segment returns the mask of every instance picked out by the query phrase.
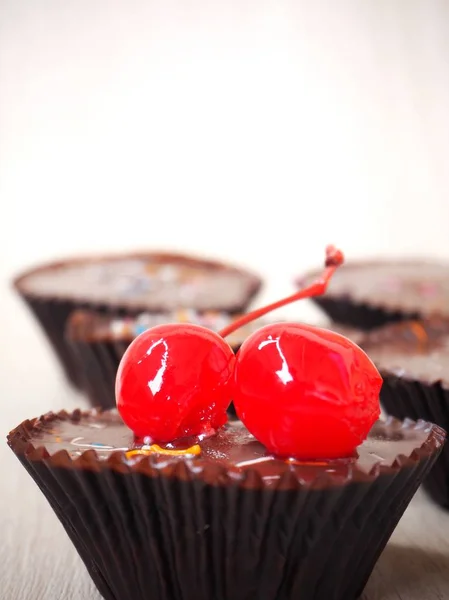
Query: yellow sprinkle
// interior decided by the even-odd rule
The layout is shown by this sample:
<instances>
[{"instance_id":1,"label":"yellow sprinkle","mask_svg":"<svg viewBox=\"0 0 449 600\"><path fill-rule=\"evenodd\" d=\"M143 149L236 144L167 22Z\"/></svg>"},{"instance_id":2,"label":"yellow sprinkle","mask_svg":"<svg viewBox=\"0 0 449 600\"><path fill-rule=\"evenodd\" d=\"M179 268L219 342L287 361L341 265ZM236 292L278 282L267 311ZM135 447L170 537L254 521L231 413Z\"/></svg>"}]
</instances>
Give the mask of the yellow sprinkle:
<instances>
[{"instance_id":1,"label":"yellow sprinkle","mask_svg":"<svg viewBox=\"0 0 449 600\"><path fill-rule=\"evenodd\" d=\"M285 461L287 464L291 464L301 466L328 466L329 464L328 462L308 461L301 461L294 459L290 458Z\"/></svg>"},{"instance_id":2,"label":"yellow sprinkle","mask_svg":"<svg viewBox=\"0 0 449 600\"><path fill-rule=\"evenodd\" d=\"M417 322L412 322L410 326L412 331L416 337L419 343L423 345L427 343L428 339L428 336L425 329L421 323Z\"/></svg>"},{"instance_id":3,"label":"yellow sprinkle","mask_svg":"<svg viewBox=\"0 0 449 600\"><path fill-rule=\"evenodd\" d=\"M152 444L149 448L145 449L137 449L126 452L126 457L130 458L137 455L142 455L161 454L171 456L194 455L198 455L201 453L201 449L199 445L194 445L186 449L182 449L178 450L174 449L165 449L156 444Z\"/></svg>"},{"instance_id":4,"label":"yellow sprinkle","mask_svg":"<svg viewBox=\"0 0 449 600\"><path fill-rule=\"evenodd\" d=\"M57 435L55 439L56 443L60 443L62 440L62 438L58 436Z\"/></svg>"},{"instance_id":5,"label":"yellow sprinkle","mask_svg":"<svg viewBox=\"0 0 449 600\"><path fill-rule=\"evenodd\" d=\"M186 449L174 450L176 449L165 449L155 444L150 447L153 452L168 455L174 456L187 455L185 454L199 455L201 452L201 447L197 444L190 447Z\"/></svg>"},{"instance_id":6,"label":"yellow sprinkle","mask_svg":"<svg viewBox=\"0 0 449 600\"><path fill-rule=\"evenodd\" d=\"M135 449L137 450L131 450L126 452L125 455L128 459L134 456L139 455L148 455L152 454L151 450L139 450Z\"/></svg>"},{"instance_id":7,"label":"yellow sprinkle","mask_svg":"<svg viewBox=\"0 0 449 600\"><path fill-rule=\"evenodd\" d=\"M177 318L178 322L183 323L189 322L189 314L184 310L179 310L177 316Z\"/></svg>"}]
</instances>

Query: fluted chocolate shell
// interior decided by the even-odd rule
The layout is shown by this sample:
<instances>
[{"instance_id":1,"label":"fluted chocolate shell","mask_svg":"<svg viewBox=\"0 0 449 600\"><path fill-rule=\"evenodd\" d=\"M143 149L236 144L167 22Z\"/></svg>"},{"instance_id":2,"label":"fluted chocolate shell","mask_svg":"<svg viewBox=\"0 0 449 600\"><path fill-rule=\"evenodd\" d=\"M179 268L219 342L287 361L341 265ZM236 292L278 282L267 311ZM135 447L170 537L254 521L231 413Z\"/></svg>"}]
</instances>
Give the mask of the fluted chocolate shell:
<instances>
[{"instance_id":1,"label":"fluted chocolate shell","mask_svg":"<svg viewBox=\"0 0 449 600\"><path fill-rule=\"evenodd\" d=\"M334 322L365 330L370 330L392 322L410 319L437 317L449 318L449 264L440 262L420 259L410 260L386 260L351 262L342 266L335 274L330 283L326 294L312 299ZM319 271L313 271L295 280L299 288L308 285L317 275Z\"/></svg>"},{"instance_id":2,"label":"fluted chocolate shell","mask_svg":"<svg viewBox=\"0 0 449 600\"><path fill-rule=\"evenodd\" d=\"M88 308L103 313L119 315L135 315L144 311L158 312L187 307L198 310L213 310L235 313L243 312L261 287L261 279L248 271L215 261L175 254L149 252L93 257L86 257L51 263L27 271L14 280L14 286L40 323L60 361L68 380L77 387L82 387L82 380L72 350L65 340L65 329L68 317L75 309Z\"/></svg>"},{"instance_id":3,"label":"fluted chocolate shell","mask_svg":"<svg viewBox=\"0 0 449 600\"><path fill-rule=\"evenodd\" d=\"M424 423L390 421L376 424L369 439L359 448L357 457L321 463L278 460L266 455L264 448L237 422L229 424L215 436L201 442L202 451L199 456L170 457L158 455L127 458L126 449L133 446L132 436L115 413L76 413L48 414L38 420L26 421L10 433L7 442L48 499L78 551L101 594L108 600L245 600L256 597L262 600L354 600L360 596L374 565L420 483L440 452L445 433L436 426Z\"/></svg>"},{"instance_id":4,"label":"fluted chocolate shell","mask_svg":"<svg viewBox=\"0 0 449 600\"><path fill-rule=\"evenodd\" d=\"M381 392L381 403L388 414L400 419L408 418L428 420L435 423L447 431L449 427L449 322L438 318L420 322L412 321L389 325L367 335L362 343L364 349L376 364L384 380ZM435 465L423 483L424 487L438 504L449 509L449 446L446 445Z\"/></svg>"}]
</instances>

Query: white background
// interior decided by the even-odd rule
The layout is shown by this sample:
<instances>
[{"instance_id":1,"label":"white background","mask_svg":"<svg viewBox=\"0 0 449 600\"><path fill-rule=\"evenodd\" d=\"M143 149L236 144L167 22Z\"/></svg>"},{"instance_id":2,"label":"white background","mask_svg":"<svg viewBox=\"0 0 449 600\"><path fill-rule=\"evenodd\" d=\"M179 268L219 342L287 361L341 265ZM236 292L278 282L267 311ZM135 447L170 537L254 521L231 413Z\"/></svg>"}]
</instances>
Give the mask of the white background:
<instances>
[{"instance_id":1,"label":"white background","mask_svg":"<svg viewBox=\"0 0 449 600\"><path fill-rule=\"evenodd\" d=\"M74 253L144 247L188 250L236 261L259 271L270 280L264 299L272 299L290 291L291 278L301 270L321 263L325 244L339 243L350 257L380 255L421 254L449 257L448 227L449 217L449 4L448 0L97 0L0 0L0 437L24 418L64 407L72 409L84 401L66 386L34 321L8 289L8 281L18 270L40 261ZM0 461L3 473L0 506L3 558L0 562L0 579L5 600L25 600L23 584L44 599L87 598L88 579L74 550L40 492L4 444L0 442ZM390 548L396 553L412 539L424 548L438 548L448 540L440 525L445 521L430 505L416 502ZM444 554L432 554L427 564L416 550L403 559L437 585L434 567ZM424 598L425 576L420 583L413 577L404 597ZM290 309L297 317L313 317L304 304ZM380 585L391 585L389 570ZM28 541L32 553L22 551Z\"/></svg>"},{"instance_id":2,"label":"white background","mask_svg":"<svg viewBox=\"0 0 449 600\"><path fill-rule=\"evenodd\" d=\"M58 377L47 349L31 318L7 290L7 281L17 270L42 260L79 252L149 247L187 250L236 261L261 272L270 282L265 299L289 293L292 277L303 269L321 263L324 246L331 241L341 245L349 257L394 254L449 255L448 231L449 81L449 3L444 0L229 0L216 2L201 0L0 0L0 274L1 322L4 344L0 354L0 385L8 395L14 383L13 403L32 378L37 389ZM65 387L55 387L55 402L65 403ZM36 411L53 404L53 398L42 398Z\"/></svg>"}]
</instances>

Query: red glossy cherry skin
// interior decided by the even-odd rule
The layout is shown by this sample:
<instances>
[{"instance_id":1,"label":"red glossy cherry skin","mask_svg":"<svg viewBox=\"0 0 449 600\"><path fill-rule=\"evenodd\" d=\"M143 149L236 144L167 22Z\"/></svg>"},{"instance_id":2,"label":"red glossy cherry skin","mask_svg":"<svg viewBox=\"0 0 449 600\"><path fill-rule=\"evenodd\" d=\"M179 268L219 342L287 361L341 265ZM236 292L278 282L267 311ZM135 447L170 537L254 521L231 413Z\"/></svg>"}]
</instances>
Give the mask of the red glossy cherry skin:
<instances>
[{"instance_id":1,"label":"red glossy cherry skin","mask_svg":"<svg viewBox=\"0 0 449 600\"><path fill-rule=\"evenodd\" d=\"M148 437L153 442L169 442L184 437L210 433L226 423L226 411L231 399L229 384L233 373L235 358L233 351L223 338L207 328L192 324L168 324L154 327L144 332L133 341L126 351L119 366L116 381L116 397L118 410L124 422L140 438Z\"/></svg>"},{"instance_id":2,"label":"red glossy cherry skin","mask_svg":"<svg viewBox=\"0 0 449 600\"><path fill-rule=\"evenodd\" d=\"M250 432L275 455L303 459L329 459L350 456L367 435L380 413L379 396L382 379L375 366L364 352L354 343L337 333L301 324L280 323L265 326L250 336L242 345L237 355L234 377L233 401L238 415Z\"/></svg>"}]
</instances>

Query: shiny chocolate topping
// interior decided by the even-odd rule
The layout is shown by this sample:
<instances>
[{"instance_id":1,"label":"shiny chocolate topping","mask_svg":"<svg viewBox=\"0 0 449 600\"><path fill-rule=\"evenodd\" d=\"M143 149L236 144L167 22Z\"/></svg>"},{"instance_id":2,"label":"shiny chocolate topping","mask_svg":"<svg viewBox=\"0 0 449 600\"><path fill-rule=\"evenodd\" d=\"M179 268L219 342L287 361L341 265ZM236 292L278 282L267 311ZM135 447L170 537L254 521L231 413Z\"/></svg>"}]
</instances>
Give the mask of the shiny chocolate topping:
<instances>
[{"instance_id":1,"label":"shiny chocolate topping","mask_svg":"<svg viewBox=\"0 0 449 600\"><path fill-rule=\"evenodd\" d=\"M62 262L33 270L16 280L16 285L22 293L56 299L68 299L103 305L115 305L151 311L163 311L189 307L199 310L212 310L237 311L243 308L260 287L260 280L249 272L219 263L175 255L148 254L73 260Z\"/></svg>"},{"instance_id":2,"label":"shiny chocolate topping","mask_svg":"<svg viewBox=\"0 0 449 600\"><path fill-rule=\"evenodd\" d=\"M68 335L72 340L87 342L110 342L121 340L130 342L144 331L152 327L169 323L192 323L206 327L218 332L239 317L224 312L210 311L201 312L191 309L181 309L167 313L142 313L134 317L121 317L101 314L95 311L82 310L76 311L71 315L68 325ZM231 347L239 347L248 336L268 322L262 319L257 319L235 331L226 338Z\"/></svg>"},{"instance_id":3,"label":"shiny chocolate topping","mask_svg":"<svg viewBox=\"0 0 449 600\"><path fill-rule=\"evenodd\" d=\"M298 461L294 459L279 459L267 453L266 449L253 437L239 421L230 422L214 435L203 439L191 439L166 445L163 449L135 442L132 432L124 425L116 411L112 410L101 413L93 412L81 414L79 410L72 414L47 415L31 422L27 421L10 433L8 443L17 454L26 453L31 458L51 460L57 466L88 468L100 463L106 466L116 464L112 459L121 459L120 464L132 469L141 469L141 461L149 460L152 468L164 472L182 461L194 474L199 475L210 467L219 467L231 478L241 479L249 471L254 472L264 486L276 486L285 475L292 475L295 482L307 485L318 480L327 487L341 485L356 480L365 480L389 469L396 469L406 464L408 460L415 461L438 450L443 443L444 432L436 426L425 422L399 421L393 419L375 424L367 440L358 447L356 455L352 457L327 461ZM185 451L178 455L166 454L167 451Z\"/></svg>"},{"instance_id":4,"label":"shiny chocolate topping","mask_svg":"<svg viewBox=\"0 0 449 600\"><path fill-rule=\"evenodd\" d=\"M398 376L429 383L442 382L444 386L449 388L449 322L438 319L432 319L425 321L407 321L386 326L367 334L359 343L368 354L382 374L386 375L391 373Z\"/></svg>"},{"instance_id":5,"label":"shiny chocolate topping","mask_svg":"<svg viewBox=\"0 0 449 600\"><path fill-rule=\"evenodd\" d=\"M403 261L380 261L349 263L343 266L335 275L330 284L326 295L332 297L348 297L357 303L362 303L395 311L426 316L435 315L449 315L449 264L440 262L403 260ZM297 283L302 286L310 281L317 274L311 273L303 278L299 278Z\"/></svg>"}]
</instances>

